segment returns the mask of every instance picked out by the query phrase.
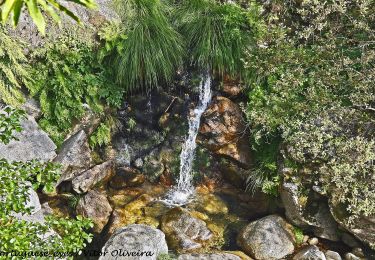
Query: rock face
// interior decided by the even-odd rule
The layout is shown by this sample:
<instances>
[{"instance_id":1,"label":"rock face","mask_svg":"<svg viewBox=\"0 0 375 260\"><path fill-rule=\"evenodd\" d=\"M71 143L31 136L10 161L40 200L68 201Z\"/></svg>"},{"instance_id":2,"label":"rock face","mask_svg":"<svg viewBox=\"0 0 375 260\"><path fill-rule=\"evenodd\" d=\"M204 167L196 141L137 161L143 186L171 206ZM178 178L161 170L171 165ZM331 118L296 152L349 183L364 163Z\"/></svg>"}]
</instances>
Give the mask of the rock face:
<instances>
[{"instance_id":1,"label":"rock face","mask_svg":"<svg viewBox=\"0 0 375 260\"><path fill-rule=\"evenodd\" d=\"M245 132L246 128L240 107L229 99L221 96L214 98L209 107L203 115L200 129L198 137L198 141L209 150L218 155L226 157L239 163L243 168L250 168L252 162L252 158L250 152L251 151L248 138Z\"/></svg>"},{"instance_id":2,"label":"rock face","mask_svg":"<svg viewBox=\"0 0 375 260\"><path fill-rule=\"evenodd\" d=\"M293 224L300 227L311 229L316 236L333 241L339 241L340 239L337 224L331 213L326 200L322 199L319 200L320 195L311 190L306 201L306 203L302 204L299 197L298 186L292 182L283 182L281 190L281 198L285 207L287 219Z\"/></svg>"},{"instance_id":3,"label":"rock face","mask_svg":"<svg viewBox=\"0 0 375 260\"><path fill-rule=\"evenodd\" d=\"M108 201L106 196L102 194L95 190L92 190L79 200L76 208L77 214L81 215L88 218L92 219L94 223L93 231L96 233L100 233L108 222L112 209Z\"/></svg>"},{"instance_id":4,"label":"rock face","mask_svg":"<svg viewBox=\"0 0 375 260\"><path fill-rule=\"evenodd\" d=\"M205 222L192 216L186 211L181 208L174 208L168 212L162 217L161 224L161 229L167 236L170 246L178 250L186 251L196 249L202 247L202 244L200 243L208 240L213 236L212 232L207 228Z\"/></svg>"},{"instance_id":5,"label":"rock face","mask_svg":"<svg viewBox=\"0 0 375 260\"><path fill-rule=\"evenodd\" d=\"M64 142L61 149L54 162L58 163L62 165L62 174L58 183L59 184L64 181L71 179L75 176L86 170L90 168L91 162L91 158L89 146L87 140L87 136L85 132L81 130L71 137Z\"/></svg>"},{"instance_id":6,"label":"rock face","mask_svg":"<svg viewBox=\"0 0 375 260\"><path fill-rule=\"evenodd\" d=\"M281 259L294 252L294 236L290 226L282 217L275 215L270 215L251 223L242 230L238 236L237 241L238 245L244 250L244 252L257 259L264 260Z\"/></svg>"},{"instance_id":7,"label":"rock face","mask_svg":"<svg viewBox=\"0 0 375 260\"><path fill-rule=\"evenodd\" d=\"M326 260L326 258L323 252L321 252L317 246L313 245L312 246L308 246L304 248L296 254L293 258L293 260Z\"/></svg>"},{"instance_id":8,"label":"rock face","mask_svg":"<svg viewBox=\"0 0 375 260\"><path fill-rule=\"evenodd\" d=\"M104 163L96 166L88 170L76 177L72 180L72 184L73 190L79 194L84 193L85 193L91 189L95 186L100 184L104 184L113 176L114 172L113 167L113 163L110 161L108 161Z\"/></svg>"},{"instance_id":9,"label":"rock face","mask_svg":"<svg viewBox=\"0 0 375 260\"><path fill-rule=\"evenodd\" d=\"M176 259L181 260L241 260L242 258L236 255L228 253L213 253L211 254L183 254L181 255Z\"/></svg>"},{"instance_id":10,"label":"rock face","mask_svg":"<svg viewBox=\"0 0 375 260\"><path fill-rule=\"evenodd\" d=\"M46 133L40 129L34 118L30 116L21 122L22 130L20 133L16 133L15 136L18 140L13 140L7 145L0 143L0 158L4 158L10 161L27 161L35 159L44 162L52 160L56 156L55 149L56 151L56 146Z\"/></svg>"},{"instance_id":11,"label":"rock face","mask_svg":"<svg viewBox=\"0 0 375 260\"><path fill-rule=\"evenodd\" d=\"M146 225L133 224L119 229L113 234L103 247L102 252L108 252L105 256L101 256L99 260L123 259L136 260L156 260L159 255L168 253L168 247L166 242L164 233L159 230ZM129 256L125 253L131 254Z\"/></svg>"}]
</instances>

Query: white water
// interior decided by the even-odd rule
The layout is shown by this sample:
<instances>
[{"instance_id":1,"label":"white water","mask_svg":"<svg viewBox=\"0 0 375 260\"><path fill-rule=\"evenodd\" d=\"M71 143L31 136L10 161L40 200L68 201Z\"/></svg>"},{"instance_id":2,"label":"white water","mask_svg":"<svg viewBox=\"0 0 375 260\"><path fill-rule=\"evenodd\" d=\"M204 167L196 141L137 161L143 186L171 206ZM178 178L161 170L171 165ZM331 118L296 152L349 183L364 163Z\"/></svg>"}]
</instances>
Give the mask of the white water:
<instances>
[{"instance_id":1,"label":"white water","mask_svg":"<svg viewBox=\"0 0 375 260\"><path fill-rule=\"evenodd\" d=\"M184 205L189 202L195 193L195 189L193 185L193 179L192 168L193 162L195 155L196 143L196 139L199 129L201 117L208 105L211 100L211 77L207 75L207 78L203 79L200 84L199 89L200 93L198 106L193 110L193 115L189 117L189 127L188 136L182 148L182 151L180 155L180 172L179 179L177 185L168 192L166 198L162 201L171 205Z\"/></svg>"}]
</instances>

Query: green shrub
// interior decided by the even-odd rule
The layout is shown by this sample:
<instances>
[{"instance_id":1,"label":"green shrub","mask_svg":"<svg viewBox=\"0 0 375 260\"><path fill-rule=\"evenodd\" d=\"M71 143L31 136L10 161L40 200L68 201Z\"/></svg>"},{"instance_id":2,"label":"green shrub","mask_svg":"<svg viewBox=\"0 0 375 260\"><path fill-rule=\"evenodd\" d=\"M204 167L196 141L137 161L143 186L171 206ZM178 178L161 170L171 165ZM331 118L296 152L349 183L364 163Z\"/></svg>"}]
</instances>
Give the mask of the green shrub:
<instances>
[{"instance_id":1,"label":"green shrub","mask_svg":"<svg viewBox=\"0 0 375 260\"><path fill-rule=\"evenodd\" d=\"M241 75L243 68L242 59L246 51L254 46L260 26L255 22L258 18L257 6L252 5L250 10L244 9L233 3L227 3L221 4L213 0L184 0L179 3L176 12L176 22L179 29L186 40L189 53L189 64L195 66L200 70L211 70L222 76L226 74L233 76Z\"/></svg>"},{"instance_id":2,"label":"green shrub","mask_svg":"<svg viewBox=\"0 0 375 260\"><path fill-rule=\"evenodd\" d=\"M24 117L26 113L23 111L18 109L14 109L8 106L0 110L0 142L6 144L8 144L11 140L16 139L14 136L14 132L19 132L23 129L21 127L20 120Z\"/></svg>"},{"instance_id":3,"label":"green shrub","mask_svg":"<svg viewBox=\"0 0 375 260\"><path fill-rule=\"evenodd\" d=\"M17 41L13 39L7 35L4 28L0 26L0 95L0 101L2 101L9 105L16 107L21 105L24 101L24 96L22 92L22 86L30 84L30 76L28 70L27 60L23 52L22 45Z\"/></svg>"},{"instance_id":4,"label":"green shrub","mask_svg":"<svg viewBox=\"0 0 375 260\"><path fill-rule=\"evenodd\" d=\"M126 0L124 1L117 1L116 5L122 21L119 29L120 33L118 37L111 36L110 29L102 33L102 38L107 38L106 51L111 48L111 43L115 42L113 49L107 56L110 62L114 61L115 70L118 82L128 91L143 90L150 89L164 83L170 82L179 66L182 64L183 50L183 46L182 39L169 22L167 15L168 6L166 1L158 0Z\"/></svg>"},{"instance_id":5,"label":"green shrub","mask_svg":"<svg viewBox=\"0 0 375 260\"><path fill-rule=\"evenodd\" d=\"M33 53L34 67L33 77L35 82L29 89L32 95L39 99L43 115L39 123L52 137L57 144L61 143L64 138L65 133L72 127L73 121L81 119L88 107L95 113L101 113L103 110L103 105L99 98L104 97L111 105L120 105L122 97L122 92L111 83L107 73L98 63L94 46L89 42L82 40L78 40L72 36L67 35L60 38L56 41Z\"/></svg>"}]
</instances>

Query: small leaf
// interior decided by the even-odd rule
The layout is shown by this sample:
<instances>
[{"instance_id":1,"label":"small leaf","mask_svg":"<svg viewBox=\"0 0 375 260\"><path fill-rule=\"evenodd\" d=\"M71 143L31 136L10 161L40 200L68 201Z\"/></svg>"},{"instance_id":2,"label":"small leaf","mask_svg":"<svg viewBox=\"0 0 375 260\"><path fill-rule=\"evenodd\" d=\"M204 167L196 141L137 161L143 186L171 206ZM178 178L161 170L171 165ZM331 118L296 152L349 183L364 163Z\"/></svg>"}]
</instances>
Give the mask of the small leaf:
<instances>
[{"instance_id":1,"label":"small leaf","mask_svg":"<svg viewBox=\"0 0 375 260\"><path fill-rule=\"evenodd\" d=\"M36 0L29 0L25 2L28 8L29 12L30 15L37 27L40 32L44 35L45 35L45 31L46 25L44 18L37 5L37 4Z\"/></svg>"}]
</instances>

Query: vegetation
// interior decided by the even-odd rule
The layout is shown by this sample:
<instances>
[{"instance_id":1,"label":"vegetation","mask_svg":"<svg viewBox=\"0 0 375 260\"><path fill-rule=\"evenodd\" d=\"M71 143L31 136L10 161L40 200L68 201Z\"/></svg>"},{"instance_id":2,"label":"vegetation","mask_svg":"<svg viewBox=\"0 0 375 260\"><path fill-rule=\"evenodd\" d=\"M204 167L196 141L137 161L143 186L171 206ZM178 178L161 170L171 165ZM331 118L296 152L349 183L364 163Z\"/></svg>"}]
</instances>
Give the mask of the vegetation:
<instances>
[{"instance_id":1,"label":"vegetation","mask_svg":"<svg viewBox=\"0 0 375 260\"><path fill-rule=\"evenodd\" d=\"M31 18L37 27L40 32L44 35L45 34L46 24L45 19L42 13L48 14L55 22L60 23L61 19L58 14L58 11L70 17L74 20L78 22L80 21L78 17L71 11L63 5L62 5L60 1L52 0L5 0L0 3L0 21L4 24L11 18L13 25L17 27L22 11L23 13L24 5L28 11ZM96 7L94 0L75 0L74 3L85 7L92 8Z\"/></svg>"},{"instance_id":2,"label":"vegetation","mask_svg":"<svg viewBox=\"0 0 375 260\"><path fill-rule=\"evenodd\" d=\"M31 213L33 209L28 204L30 189L43 189L47 192L51 191L59 175L58 171L58 167L50 163L42 163L37 161L21 162L9 162L4 159L0 159L0 197L2 202L0 206L0 224L2 227L0 231L0 238L1 242L0 247L0 252L10 252L14 251L28 253L32 247L33 252L66 252L78 253L87 243L91 241L91 235L84 231L92 226L92 222L88 219L84 219L78 216L76 220L68 219L60 219L50 216L46 217L45 223L34 222L30 222L23 219L22 215ZM20 125L19 121L22 115L20 112L7 108L5 113L0 115L0 124L2 125L1 140L9 141L14 138L9 133L11 129L19 130ZM27 256L19 256L18 259L27 258ZM8 122L6 125L2 122Z\"/></svg>"},{"instance_id":3,"label":"vegetation","mask_svg":"<svg viewBox=\"0 0 375 260\"><path fill-rule=\"evenodd\" d=\"M123 1L117 1L117 7L121 16L123 32L117 38L103 33L102 37L110 42L116 41L119 44L107 55L110 61L115 60L117 80L128 91L134 91L138 89L146 90L157 86L161 84L170 82L178 67L182 64L183 48L183 43L181 37L172 26L169 21L167 15L168 6L166 1L156 0L125 0ZM122 37L124 33L127 37Z\"/></svg>"},{"instance_id":4,"label":"vegetation","mask_svg":"<svg viewBox=\"0 0 375 260\"><path fill-rule=\"evenodd\" d=\"M24 96L21 90L22 85L26 85L30 84L30 76L28 70L27 60L24 54L23 55L22 45L18 42L14 40L6 34L4 28L0 25L0 61L1 59L0 68L0 100L10 105L15 106L19 106L24 100Z\"/></svg>"}]
</instances>

